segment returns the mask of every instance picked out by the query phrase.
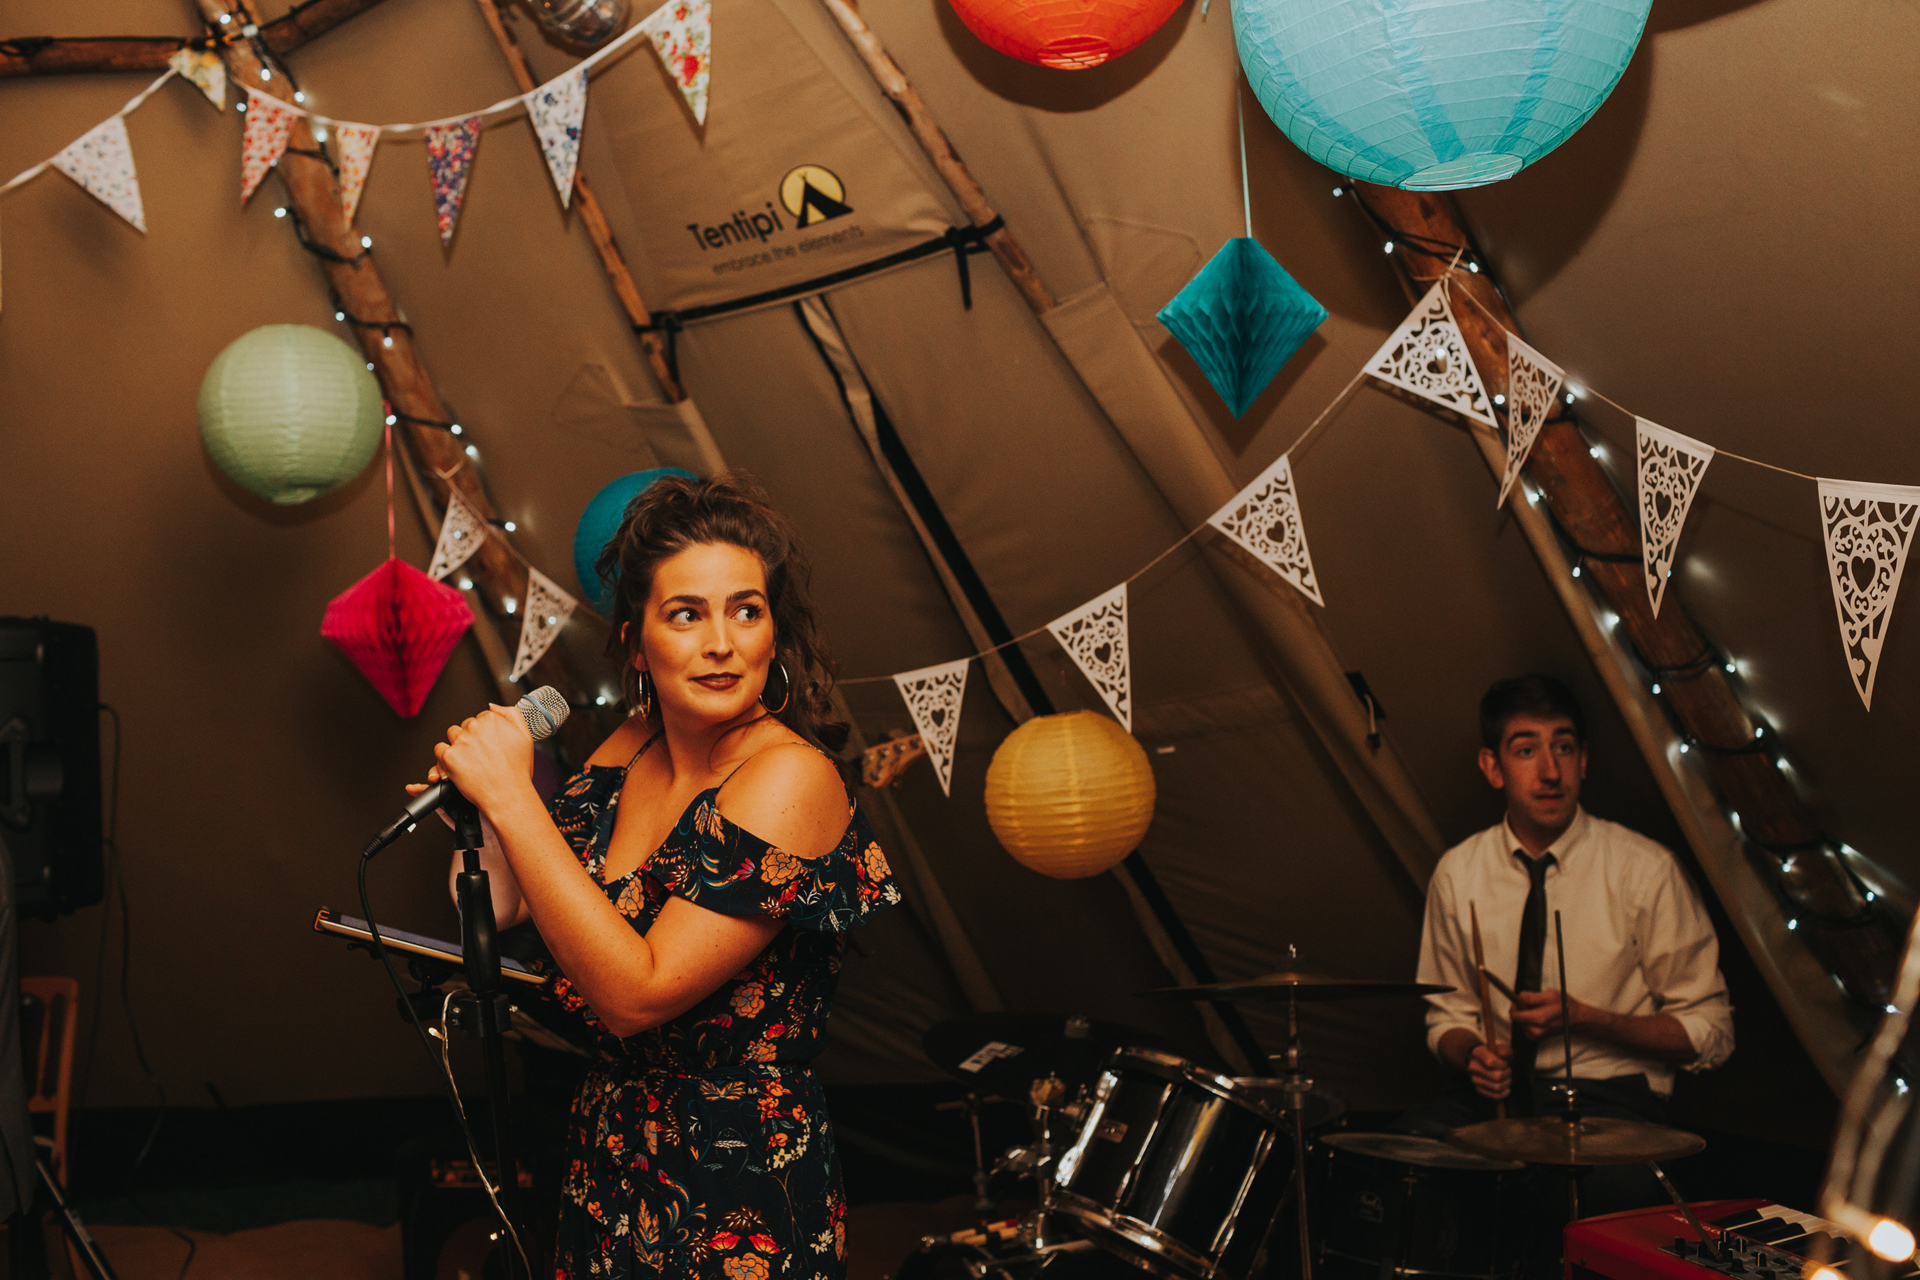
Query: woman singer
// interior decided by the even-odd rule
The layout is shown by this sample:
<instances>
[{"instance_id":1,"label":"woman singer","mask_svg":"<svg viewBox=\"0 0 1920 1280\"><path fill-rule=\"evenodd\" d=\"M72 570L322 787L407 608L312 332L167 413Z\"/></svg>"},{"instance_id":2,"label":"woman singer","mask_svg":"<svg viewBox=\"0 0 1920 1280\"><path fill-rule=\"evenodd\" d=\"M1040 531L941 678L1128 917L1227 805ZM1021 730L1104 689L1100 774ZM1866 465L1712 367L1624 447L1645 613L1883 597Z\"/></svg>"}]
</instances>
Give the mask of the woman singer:
<instances>
[{"instance_id":1,"label":"woman singer","mask_svg":"<svg viewBox=\"0 0 1920 1280\"><path fill-rule=\"evenodd\" d=\"M502 928L532 917L561 971L555 994L590 1021L599 1051L572 1109L557 1256L559 1277L743 1280L836 1280L845 1273L844 1197L822 1091L810 1072L836 985L845 933L901 898L881 852L825 749L846 731L829 720L827 665L807 592L808 564L789 527L747 480L663 477L634 499L596 568L614 590L610 655L619 660L627 718L548 807L532 788L533 743L513 709L497 707L450 729L431 777L449 777L484 815L495 913Z\"/></svg>"}]
</instances>

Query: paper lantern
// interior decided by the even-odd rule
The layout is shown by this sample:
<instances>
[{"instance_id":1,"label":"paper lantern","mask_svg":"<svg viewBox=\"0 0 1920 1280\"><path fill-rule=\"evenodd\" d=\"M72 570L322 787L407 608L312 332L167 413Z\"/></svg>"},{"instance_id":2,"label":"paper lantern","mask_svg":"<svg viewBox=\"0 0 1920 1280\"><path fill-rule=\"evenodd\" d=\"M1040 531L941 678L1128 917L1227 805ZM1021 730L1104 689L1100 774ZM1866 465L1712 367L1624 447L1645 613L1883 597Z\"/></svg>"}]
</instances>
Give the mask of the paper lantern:
<instances>
[{"instance_id":1,"label":"paper lantern","mask_svg":"<svg viewBox=\"0 0 1920 1280\"><path fill-rule=\"evenodd\" d=\"M1075 70L1093 68L1130 51L1165 23L1182 0L951 0L956 13L973 33L997 52L1054 69Z\"/></svg>"},{"instance_id":2,"label":"paper lantern","mask_svg":"<svg viewBox=\"0 0 1920 1280\"><path fill-rule=\"evenodd\" d=\"M1139 743L1113 720L1090 711L1034 717L1018 728L997 748L986 775L985 802L990 825L1005 849L1020 863L1051 878L1086 878L1112 868L1139 844L1153 818L1156 790L1150 763Z\"/></svg>"},{"instance_id":3,"label":"paper lantern","mask_svg":"<svg viewBox=\"0 0 1920 1280\"><path fill-rule=\"evenodd\" d=\"M663 476L675 476L697 480L693 473L679 468L668 467L644 470L621 477L599 490L589 502L577 525L573 546L574 563L578 579L588 600L596 610L606 614L611 605L613 583L602 582L596 567L599 556L618 529L632 500Z\"/></svg>"},{"instance_id":4,"label":"paper lantern","mask_svg":"<svg viewBox=\"0 0 1920 1280\"><path fill-rule=\"evenodd\" d=\"M391 558L328 604L320 632L349 658L401 717L416 715L451 653L472 622L471 611L462 593L396 558Z\"/></svg>"},{"instance_id":5,"label":"paper lantern","mask_svg":"<svg viewBox=\"0 0 1920 1280\"><path fill-rule=\"evenodd\" d=\"M1617 84L1640 38L1652 0L1234 0L1233 19L1240 58L1255 94L1276 123L1308 155L1340 173L1374 183L1416 190L1444 190L1477 186L1507 178L1556 147L1587 121Z\"/></svg>"},{"instance_id":6,"label":"paper lantern","mask_svg":"<svg viewBox=\"0 0 1920 1280\"><path fill-rule=\"evenodd\" d=\"M1329 314L1255 239L1235 236L1156 316L1189 352L1237 417L1242 416L1278 371Z\"/></svg>"},{"instance_id":7,"label":"paper lantern","mask_svg":"<svg viewBox=\"0 0 1920 1280\"><path fill-rule=\"evenodd\" d=\"M218 467L241 487L283 506L303 502L344 483L363 470L381 441L383 412L380 388L360 354L333 335L311 326L271 325L255 329L230 344L213 360L200 389L198 411L203 443Z\"/></svg>"}]
</instances>

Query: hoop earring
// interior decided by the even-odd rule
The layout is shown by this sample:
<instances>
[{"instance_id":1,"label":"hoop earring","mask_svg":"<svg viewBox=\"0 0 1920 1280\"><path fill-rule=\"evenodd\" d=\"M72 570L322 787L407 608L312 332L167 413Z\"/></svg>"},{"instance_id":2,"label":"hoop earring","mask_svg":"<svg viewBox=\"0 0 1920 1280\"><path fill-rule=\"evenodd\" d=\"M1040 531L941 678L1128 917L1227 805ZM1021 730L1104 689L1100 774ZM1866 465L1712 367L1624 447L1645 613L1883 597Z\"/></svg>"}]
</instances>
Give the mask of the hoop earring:
<instances>
[{"instance_id":1,"label":"hoop earring","mask_svg":"<svg viewBox=\"0 0 1920 1280\"><path fill-rule=\"evenodd\" d=\"M648 673L644 670L639 673L638 685L639 689L639 713L643 721L650 720L653 712L653 689Z\"/></svg>"},{"instance_id":2,"label":"hoop earring","mask_svg":"<svg viewBox=\"0 0 1920 1280\"><path fill-rule=\"evenodd\" d=\"M791 699L792 683L783 663L775 662L781 672L783 679L784 696L779 707L769 709L769 714L778 715L786 709ZM762 705L765 706L765 692L763 687Z\"/></svg>"}]
</instances>

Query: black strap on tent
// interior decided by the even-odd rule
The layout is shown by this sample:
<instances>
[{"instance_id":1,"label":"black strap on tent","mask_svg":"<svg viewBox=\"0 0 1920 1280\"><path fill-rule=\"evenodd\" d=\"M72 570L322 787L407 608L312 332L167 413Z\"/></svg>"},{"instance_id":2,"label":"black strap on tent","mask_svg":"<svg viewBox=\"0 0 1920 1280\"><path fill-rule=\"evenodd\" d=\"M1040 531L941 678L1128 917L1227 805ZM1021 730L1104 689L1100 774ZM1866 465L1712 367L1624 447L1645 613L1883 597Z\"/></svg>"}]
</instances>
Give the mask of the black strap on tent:
<instances>
[{"instance_id":1,"label":"black strap on tent","mask_svg":"<svg viewBox=\"0 0 1920 1280\"><path fill-rule=\"evenodd\" d=\"M960 589L1032 710L1039 715L1054 714L1055 706L980 577L890 419L878 395L870 398L879 450ZM1143 856L1135 849L1122 863L1197 985L1214 983L1218 977ZM1254 1072L1265 1071L1270 1058L1234 1003L1221 1000L1209 1002ZM851 414L840 373L803 320L802 327L821 354ZM981 232L997 229L997 219Z\"/></svg>"},{"instance_id":2,"label":"black strap on tent","mask_svg":"<svg viewBox=\"0 0 1920 1280\"><path fill-rule=\"evenodd\" d=\"M985 239L1004 228L1004 218L996 216L991 222L980 226L951 227L941 236L872 261L787 286L724 302L673 311L655 311L650 324L632 326L637 333L664 333L666 340L666 360L670 373L678 381L676 337L685 325L800 297L943 252L953 251L957 264L963 307L970 310L972 297L968 256L989 251Z\"/></svg>"}]
</instances>

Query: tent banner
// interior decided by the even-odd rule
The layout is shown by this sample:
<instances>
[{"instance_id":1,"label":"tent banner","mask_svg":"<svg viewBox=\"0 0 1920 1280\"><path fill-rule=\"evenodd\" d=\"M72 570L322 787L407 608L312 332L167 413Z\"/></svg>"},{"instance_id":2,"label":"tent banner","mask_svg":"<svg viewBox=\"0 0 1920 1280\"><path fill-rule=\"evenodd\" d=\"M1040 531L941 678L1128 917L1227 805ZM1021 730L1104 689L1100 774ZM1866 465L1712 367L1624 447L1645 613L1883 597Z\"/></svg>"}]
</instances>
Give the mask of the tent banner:
<instances>
[{"instance_id":1,"label":"tent banner","mask_svg":"<svg viewBox=\"0 0 1920 1280\"><path fill-rule=\"evenodd\" d=\"M1819 479L1818 492L1829 574L1848 671L1864 706L1869 710L1889 621L1920 512L1920 487L1865 484Z\"/></svg>"},{"instance_id":2,"label":"tent banner","mask_svg":"<svg viewBox=\"0 0 1920 1280\"><path fill-rule=\"evenodd\" d=\"M1324 603L1313 568L1289 457L1284 454L1207 522L1244 548L1307 597L1324 608Z\"/></svg>"},{"instance_id":3,"label":"tent banner","mask_svg":"<svg viewBox=\"0 0 1920 1280\"><path fill-rule=\"evenodd\" d=\"M590 132L609 143L639 235L622 238L650 307L657 313L724 306L779 292L781 302L808 290L809 284L940 238L957 221L879 119L835 76L773 0L742 0L720 14L724 74L713 82L712 109L703 128L690 127L686 112L660 94L659 73L630 61L595 82Z\"/></svg>"},{"instance_id":4,"label":"tent banner","mask_svg":"<svg viewBox=\"0 0 1920 1280\"><path fill-rule=\"evenodd\" d=\"M1541 428L1551 416L1565 380L1564 372L1516 335L1507 334L1509 369L1507 400L1507 465L1495 507L1503 506Z\"/></svg>"},{"instance_id":5,"label":"tent banner","mask_svg":"<svg viewBox=\"0 0 1920 1280\"><path fill-rule=\"evenodd\" d=\"M1048 629L1100 694L1117 720L1132 732L1131 677L1127 613L1128 595L1125 582L1048 624Z\"/></svg>"},{"instance_id":6,"label":"tent banner","mask_svg":"<svg viewBox=\"0 0 1920 1280\"><path fill-rule=\"evenodd\" d=\"M543 656L577 607L577 601L538 570L530 566L527 595L522 612L522 626L517 654L508 679L517 682Z\"/></svg>"},{"instance_id":7,"label":"tent banner","mask_svg":"<svg viewBox=\"0 0 1920 1280\"><path fill-rule=\"evenodd\" d=\"M968 658L931 667L895 674L893 679L908 707L922 743L933 764L944 794L950 795L951 770L968 673L972 659Z\"/></svg>"},{"instance_id":8,"label":"tent banner","mask_svg":"<svg viewBox=\"0 0 1920 1280\"><path fill-rule=\"evenodd\" d=\"M488 535L488 525L460 496L458 490L450 486L445 514L428 574L432 579L441 580L467 560Z\"/></svg>"},{"instance_id":9,"label":"tent banner","mask_svg":"<svg viewBox=\"0 0 1920 1280\"><path fill-rule=\"evenodd\" d=\"M1653 613L1658 616L1679 538L1698 487L1716 452L1712 446L1664 428L1643 418L1636 418L1637 479L1644 577Z\"/></svg>"},{"instance_id":10,"label":"tent banner","mask_svg":"<svg viewBox=\"0 0 1920 1280\"><path fill-rule=\"evenodd\" d=\"M1444 278L1433 287L1370 360L1365 371L1378 380L1393 385L1488 426L1497 426L1490 401L1455 320Z\"/></svg>"}]
</instances>

